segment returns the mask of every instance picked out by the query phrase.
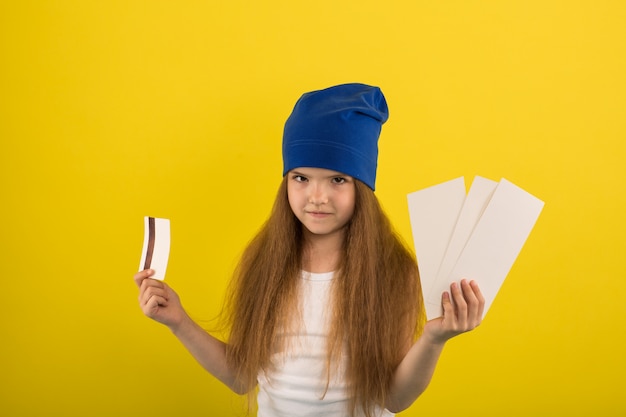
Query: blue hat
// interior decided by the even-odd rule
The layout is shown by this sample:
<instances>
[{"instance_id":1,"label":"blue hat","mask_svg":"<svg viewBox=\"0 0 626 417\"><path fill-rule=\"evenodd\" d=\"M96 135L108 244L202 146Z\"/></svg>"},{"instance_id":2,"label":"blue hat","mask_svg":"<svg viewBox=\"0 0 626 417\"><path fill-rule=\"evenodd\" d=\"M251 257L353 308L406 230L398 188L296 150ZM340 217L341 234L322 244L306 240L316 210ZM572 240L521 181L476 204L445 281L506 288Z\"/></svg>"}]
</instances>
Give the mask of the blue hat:
<instances>
[{"instance_id":1,"label":"blue hat","mask_svg":"<svg viewBox=\"0 0 626 417\"><path fill-rule=\"evenodd\" d=\"M361 84L344 84L322 90L306 93L299 99L285 124L283 138L283 176L291 170L300 167L324 168L340 172L358 179L374 190L375 185L378 150L377 144L382 125L388 118L388 107L384 96L379 88Z\"/></svg>"}]
</instances>

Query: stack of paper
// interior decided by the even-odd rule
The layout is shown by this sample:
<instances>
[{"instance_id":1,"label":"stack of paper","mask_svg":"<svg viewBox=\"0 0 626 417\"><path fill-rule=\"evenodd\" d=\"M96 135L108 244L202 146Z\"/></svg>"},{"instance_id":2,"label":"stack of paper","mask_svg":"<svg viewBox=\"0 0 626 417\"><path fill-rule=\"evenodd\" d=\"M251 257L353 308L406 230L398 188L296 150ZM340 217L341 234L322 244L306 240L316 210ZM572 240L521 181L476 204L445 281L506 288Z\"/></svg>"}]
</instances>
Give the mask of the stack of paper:
<instances>
[{"instance_id":1,"label":"stack of paper","mask_svg":"<svg viewBox=\"0 0 626 417\"><path fill-rule=\"evenodd\" d=\"M475 280L479 285L485 300L485 315L532 229L543 207L543 202L505 179L498 183L481 177L476 177L467 195L463 177L408 194L409 211L425 306L428 320L442 316L441 295L448 289L451 283L465 278Z\"/></svg>"}]
</instances>

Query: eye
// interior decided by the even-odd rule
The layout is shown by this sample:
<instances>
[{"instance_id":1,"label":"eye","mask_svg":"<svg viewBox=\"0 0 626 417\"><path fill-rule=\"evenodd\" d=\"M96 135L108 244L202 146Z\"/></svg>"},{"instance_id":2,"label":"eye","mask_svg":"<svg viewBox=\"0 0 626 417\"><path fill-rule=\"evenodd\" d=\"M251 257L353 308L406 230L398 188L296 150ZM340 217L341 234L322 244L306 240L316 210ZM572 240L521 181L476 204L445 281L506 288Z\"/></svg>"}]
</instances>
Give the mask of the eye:
<instances>
[{"instance_id":1,"label":"eye","mask_svg":"<svg viewBox=\"0 0 626 417\"><path fill-rule=\"evenodd\" d=\"M336 177L331 180L333 184L343 184L347 182L346 178L342 177Z\"/></svg>"},{"instance_id":2,"label":"eye","mask_svg":"<svg viewBox=\"0 0 626 417\"><path fill-rule=\"evenodd\" d=\"M306 182L308 180L305 176L298 174L294 174L291 178L297 182Z\"/></svg>"}]
</instances>

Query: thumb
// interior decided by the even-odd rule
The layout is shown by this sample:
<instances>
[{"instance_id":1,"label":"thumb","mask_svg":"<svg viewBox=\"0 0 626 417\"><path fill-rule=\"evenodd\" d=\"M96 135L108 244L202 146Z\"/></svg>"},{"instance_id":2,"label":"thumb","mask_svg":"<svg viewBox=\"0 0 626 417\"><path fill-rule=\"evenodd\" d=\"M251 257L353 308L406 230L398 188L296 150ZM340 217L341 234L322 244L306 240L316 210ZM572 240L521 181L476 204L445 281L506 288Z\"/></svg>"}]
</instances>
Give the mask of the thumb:
<instances>
[{"instance_id":1,"label":"thumb","mask_svg":"<svg viewBox=\"0 0 626 417\"><path fill-rule=\"evenodd\" d=\"M454 314L454 308L451 301L450 293L446 290L442 295L442 302L443 314L444 318L449 318L453 316Z\"/></svg>"},{"instance_id":2,"label":"thumb","mask_svg":"<svg viewBox=\"0 0 626 417\"><path fill-rule=\"evenodd\" d=\"M135 274L133 278L134 278L134 281L139 288L141 287L141 283L142 283L144 279L148 278L154 275L154 270L148 269L146 269Z\"/></svg>"}]
</instances>

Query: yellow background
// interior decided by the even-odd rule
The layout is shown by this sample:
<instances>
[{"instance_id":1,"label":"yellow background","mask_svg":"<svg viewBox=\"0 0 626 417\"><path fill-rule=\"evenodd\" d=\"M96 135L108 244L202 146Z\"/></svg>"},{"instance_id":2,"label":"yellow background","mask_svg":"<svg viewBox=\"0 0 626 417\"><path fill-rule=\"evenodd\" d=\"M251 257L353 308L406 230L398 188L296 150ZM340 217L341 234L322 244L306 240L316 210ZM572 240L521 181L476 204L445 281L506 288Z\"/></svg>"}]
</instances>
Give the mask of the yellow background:
<instances>
[{"instance_id":1,"label":"yellow background","mask_svg":"<svg viewBox=\"0 0 626 417\"><path fill-rule=\"evenodd\" d=\"M10 416L232 416L242 414L242 401L201 370L166 329L142 316L131 277L139 265L144 215L172 218L173 243L167 280L179 292L189 312L199 320L209 320L219 311L228 276L240 251L266 217L281 177L281 127L301 92L355 80L383 87L392 113L382 133L377 194L404 238L411 240L405 194L458 176L508 179L547 202L544 211L480 329L449 342L430 388L403 416L625 416L625 315L626 189L626 5L620 1L349 1L327 0L309 2L273 1L4 1L0 6L0 334L0 414Z\"/></svg>"}]
</instances>

